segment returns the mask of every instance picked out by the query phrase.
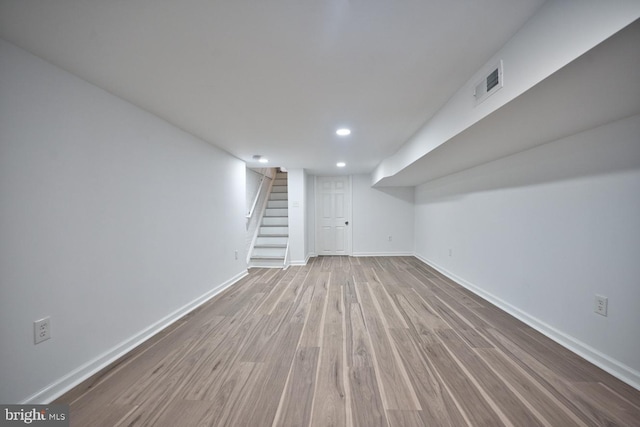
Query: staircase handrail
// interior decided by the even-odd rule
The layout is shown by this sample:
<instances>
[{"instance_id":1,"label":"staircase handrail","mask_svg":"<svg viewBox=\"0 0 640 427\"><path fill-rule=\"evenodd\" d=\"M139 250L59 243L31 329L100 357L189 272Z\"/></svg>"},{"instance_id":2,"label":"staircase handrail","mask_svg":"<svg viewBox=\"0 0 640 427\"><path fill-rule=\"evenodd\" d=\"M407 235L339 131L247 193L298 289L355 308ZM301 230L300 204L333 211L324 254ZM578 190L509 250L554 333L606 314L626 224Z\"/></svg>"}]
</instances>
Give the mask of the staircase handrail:
<instances>
[{"instance_id":1,"label":"staircase handrail","mask_svg":"<svg viewBox=\"0 0 640 427\"><path fill-rule=\"evenodd\" d=\"M248 265L250 262L251 255L253 252L256 241L260 231L260 223L255 228L252 239L251 243L247 252L247 256L246 261ZM263 215L266 208L268 204L269 198L275 179L276 174L274 172L274 179L271 179L268 187L266 190L266 195L260 208L261 215Z\"/></svg>"},{"instance_id":2,"label":"staircase handrail","mask_svg":"<svg viewBox=\"0 0 640 427\"><path fill-rule=\"evenodd\" d=\"M265 180L265 178L267 178L271 179L272 178L266 176L266 172L268 171L268 168L264 168L259 172L263 175L262 176L258 189L251 208L246 216L246 218L250 218L252 217L255 210L256 205L261 194L261 190Z\"/></svg>"}]
</instances>

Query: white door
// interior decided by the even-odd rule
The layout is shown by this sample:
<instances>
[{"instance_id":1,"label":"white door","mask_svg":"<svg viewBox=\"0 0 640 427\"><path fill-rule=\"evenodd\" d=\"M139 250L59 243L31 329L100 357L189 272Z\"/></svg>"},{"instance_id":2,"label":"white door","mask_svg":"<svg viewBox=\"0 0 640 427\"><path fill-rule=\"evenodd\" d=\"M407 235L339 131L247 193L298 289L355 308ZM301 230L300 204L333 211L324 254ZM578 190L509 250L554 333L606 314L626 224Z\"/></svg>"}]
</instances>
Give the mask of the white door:
<instances>
[{"instance_id":1,"label":"white door","mask_svg":"<svg viewBox=\"0 0 640 427\"><path fill-rule=\"evenodd\" d=\"M346 176L336 177L318 177L316 184L316 251L318 255L351 255L351 200L350 177Z\"/></svg>"}]
</instances>

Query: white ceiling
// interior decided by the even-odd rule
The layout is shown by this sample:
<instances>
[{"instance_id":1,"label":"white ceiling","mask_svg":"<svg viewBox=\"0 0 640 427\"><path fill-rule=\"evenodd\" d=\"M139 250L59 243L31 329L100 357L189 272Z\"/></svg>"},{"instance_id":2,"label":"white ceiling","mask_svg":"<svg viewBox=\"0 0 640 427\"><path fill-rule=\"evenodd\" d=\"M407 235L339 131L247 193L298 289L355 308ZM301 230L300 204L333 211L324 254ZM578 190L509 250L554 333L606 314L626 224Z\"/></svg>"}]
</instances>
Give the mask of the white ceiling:
<instances>
[{"instance_id":1,"label":"white ceiling","mask_svg":"<svg viewBox=\"0 0 640 427\"><path fill-rule=\"evenodd\" d=\"M314 174L336 174L336 161L348 163L341 173L368 173L384 158L395 152L493 54L533 15L545 0L281 0L259 1L233 0L0 0L0 37L11 42L221 148L250 163L254 153L267 156L271 165L307 169ZM338 126L351 127L352 135L343 139L334 134Z\"/></svg>"}]
</instances>

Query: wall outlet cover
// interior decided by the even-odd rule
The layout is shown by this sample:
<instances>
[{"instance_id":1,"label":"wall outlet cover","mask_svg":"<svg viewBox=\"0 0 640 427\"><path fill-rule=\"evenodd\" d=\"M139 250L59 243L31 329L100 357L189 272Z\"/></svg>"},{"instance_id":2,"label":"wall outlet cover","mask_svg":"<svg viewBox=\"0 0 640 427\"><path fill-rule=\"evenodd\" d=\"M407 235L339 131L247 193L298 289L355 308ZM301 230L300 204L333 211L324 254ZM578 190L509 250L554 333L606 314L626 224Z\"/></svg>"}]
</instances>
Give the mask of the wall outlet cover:
<instances>
[{"instance_id":1,"label":"wall outlet cover","mask_svg":"<svg viewBox=\"0 0 640 427\"><path fill-rule=\"evenodd\" d=\"M597 295L595 297L595 301L594 312L603 316L607 316L608 310L608 298L603 296Z\"/></svg>"},{"instance_id":2,"label":"wall outlet cover","mask_svg":"<svg viewBox=\"0 0 640 427\"><path fill-rule=\"evenodd\" d=\"M39 320L34 321L34 344L37 344L43 341L47 340L51 338L51 333L50 316Z\"/></svg>"}]
</instances>

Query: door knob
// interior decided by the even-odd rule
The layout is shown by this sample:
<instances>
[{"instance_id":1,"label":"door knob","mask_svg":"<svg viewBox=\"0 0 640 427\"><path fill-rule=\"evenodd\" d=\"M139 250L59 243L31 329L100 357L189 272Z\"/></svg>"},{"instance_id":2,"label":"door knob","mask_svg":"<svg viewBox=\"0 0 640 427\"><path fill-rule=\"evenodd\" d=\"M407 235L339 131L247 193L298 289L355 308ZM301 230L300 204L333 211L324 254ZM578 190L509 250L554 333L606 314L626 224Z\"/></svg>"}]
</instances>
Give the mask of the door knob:
<instances>
[{"instance_id":1,"label":"door knob","mask_svg":"<svg viewBox=\"0 0 640 427\"><path fill-rule=\"evenodd\" d=\"M345 221L345 225L349 225L349 221Z\"/></svg>"}]
</instances>

